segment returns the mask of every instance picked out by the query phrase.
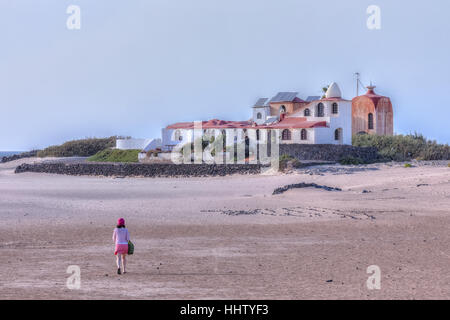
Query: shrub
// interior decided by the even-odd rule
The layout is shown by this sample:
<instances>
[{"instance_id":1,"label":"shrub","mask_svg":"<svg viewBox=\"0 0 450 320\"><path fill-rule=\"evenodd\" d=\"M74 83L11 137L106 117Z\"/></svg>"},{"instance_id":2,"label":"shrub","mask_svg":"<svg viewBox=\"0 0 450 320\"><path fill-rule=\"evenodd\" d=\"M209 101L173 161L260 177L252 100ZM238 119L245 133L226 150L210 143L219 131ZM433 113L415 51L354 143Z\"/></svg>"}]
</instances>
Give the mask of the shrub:
<instances>
[{"instance_id":1,"label":"shrub","mask_svg":"<svg viewBox=\"0 0 450 320\"><path fill-rule=\"evenodd\" d=\"M51 146L45 149L38 152L37 155L39 157L67 157L78 156L87 157L92 156L105 149L115 147L117 137L113 137L105 138L92 138L77 140L69 141L61 145Z\"/></svg>"},{"instance_id":2,"label":"shrub","mask_svg":"<svg viewBox=\"0 0 450 320\"><path fill-rule=\"evenodd\" d=\"M295 168L300 166L301 164L299 160L289 155L285 154L284 154L279 157L279 171L284 171L289 167Z\"/></svg>"},{"instance_id":3,"label":"shrub","mask_svg":"<svg viewBox=\"0 0 450 320\"><path fill-rule=\"evenodd\" d=\"M404 166L406 168L410 168L413 166L409 163L405 163Z\"/></svg>"},{"instance_id":4,"label":"shrub","mask_svg":"<svg viewBox=\"0 0 450 320\"><path fill-rule=\"evenodd\" d=\"M354 135L352 142L354 146L363 147L375 147L382 158L397 161L407 161L412 159L425 160L450 160L450 146L447 144L438 144L434 141L427 140L423 135L416 133L415 134L387 136L369 135Z\"/></svg>"},{"instance_id":5,"label":"shrub","mask_svg":"<svg viewBox=\"0 0 450 320\"><path fill-rule=\"evenodd\" d=\"M359 158L351 157L350 155L339 160L339 163L342 165L356 165L365 164L365 161Z\"/></svg>"},{"instance_id":6,"label":"shrub","mask_svg":"<svg viewBox=\"0 0 450 320\"><path fill-rule=\"evenodd\" d=\"M110 149L106 149L101 151L87 159L88 161L97 162L138 162L138 156L141 150L128 150Z\"/></svg>"}]
</instances>

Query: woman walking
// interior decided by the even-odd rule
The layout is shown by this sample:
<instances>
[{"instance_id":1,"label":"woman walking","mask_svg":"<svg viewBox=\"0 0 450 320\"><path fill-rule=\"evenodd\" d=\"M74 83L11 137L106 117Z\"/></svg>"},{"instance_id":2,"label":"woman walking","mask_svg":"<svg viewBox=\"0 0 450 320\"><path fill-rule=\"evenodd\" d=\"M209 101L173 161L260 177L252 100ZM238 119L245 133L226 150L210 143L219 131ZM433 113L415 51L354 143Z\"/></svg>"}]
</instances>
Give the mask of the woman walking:
<instances>
[{"instance_id":1,"label":"woman walking","mask_svg":"<svg viewBox=\"0 0 450 320\"><path fill-rule=\"evenodd\" d=\"M121 264L122 266L122 270L125 275L126 271L126 256L128 253L128 242L130 238L128 230L125 226L125 220L121 217L117 222L117 226L114 230L113 235L113 240L115 244L115 251L117 267L118 267L117 273L121 275Z\"/></svg>"}]
</instances>

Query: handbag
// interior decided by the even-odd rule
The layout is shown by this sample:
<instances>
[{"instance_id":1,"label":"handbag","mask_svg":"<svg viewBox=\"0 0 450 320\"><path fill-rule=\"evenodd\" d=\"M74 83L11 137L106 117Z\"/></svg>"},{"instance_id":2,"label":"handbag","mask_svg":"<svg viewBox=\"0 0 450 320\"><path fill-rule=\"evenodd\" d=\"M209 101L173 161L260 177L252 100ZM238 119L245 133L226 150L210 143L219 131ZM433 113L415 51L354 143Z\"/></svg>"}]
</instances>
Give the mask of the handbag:
<instances>
[{"instance_id":1,"label":"handbag","mask_svg":"<svg viewBox=\"0 0 450 320\"><path fill-rule=\"evenodd\" d=\"M134 245L129 239L128 244L128 255L132 255L134 252Z\"/></svg>"}]
</instances>

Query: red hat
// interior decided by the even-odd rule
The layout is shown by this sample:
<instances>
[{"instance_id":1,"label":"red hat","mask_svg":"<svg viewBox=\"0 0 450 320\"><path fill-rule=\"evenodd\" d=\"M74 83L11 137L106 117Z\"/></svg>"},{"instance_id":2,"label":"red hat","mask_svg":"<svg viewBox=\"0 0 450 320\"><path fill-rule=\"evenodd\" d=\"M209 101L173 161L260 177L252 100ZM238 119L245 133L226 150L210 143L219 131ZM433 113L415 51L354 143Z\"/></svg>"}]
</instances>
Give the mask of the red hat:
<instances>
[{"instance_id":1,"label":"red hat","mask_svg":"<svg viewBox=\"0 0 450 320\"><path fill-rule=\"evenodd\" d=\"M117 222L118 227L119 226L121 226L125 225L125 220L123 218L119 218Z\"/></svg>"}]
</instances>

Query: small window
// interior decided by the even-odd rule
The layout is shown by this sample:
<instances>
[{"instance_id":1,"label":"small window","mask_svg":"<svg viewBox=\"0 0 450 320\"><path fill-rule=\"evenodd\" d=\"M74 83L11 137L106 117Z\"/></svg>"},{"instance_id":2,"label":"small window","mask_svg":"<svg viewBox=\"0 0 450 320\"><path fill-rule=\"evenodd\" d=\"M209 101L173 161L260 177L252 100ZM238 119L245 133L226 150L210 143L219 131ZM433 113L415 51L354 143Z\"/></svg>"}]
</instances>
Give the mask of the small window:
<instances>
[{"instance_id":1,"label":"small window","mask_svg":"<svg viewBox=\"0 0 450 320\"><path fill-rule=\"evenodd\" d=\"M334 133L335 136L335 139L336 141L340 140L340 129L336 129L335 131L335 135Z\"/></svg>"},{"instance_id":2,"label":"small window","mask_svg":"<svg viewBox=\"0 0 450 320\"><path fill-rule=\"evenodd\" d=\"M286 113L286 108L283 104L280 108L280 115L282 113Z\"/></svg>"},{"instance_id":3,"label":"small window","mask_svg":"<svg viewBox=\"0 0 450 320\"><path fill-rule=\"evenodd\" d=\"M291 131L288 129L286 129L282 131L282 140L291 140Z\"/></svg>"},{"instance_id":4,"label":"small window","mask_svg":"<svg viewBox=\"0 0 450 320\"><path fill-rule=\"evenodd\" d=\"M174 140L182 141L183 138L181 134L180 130L176 130L174 134Z\"/></svg>"},{"instance_id":5,"label":"small window","mask_svg":"<svg viewBox=\"0 0 450 320\"><path fill-rule=\"evenodd\" d=\"M304 111L304 116L306 117L310 116L310 109L306 108Z\"/></svg>"},{"instance_id":6,"label":"small window","mask_svg":"<svg viewBox=\"0 0 450 320\"><path fill-rule=\"evenodd\" d=\"M302 129L301 132L301 140L307 140L307 133L306 129Z\"/></svg>"},{"instance_id":7,"label":"small window","mask_svg":"<svg viewBox=\"0 0 450 320\"><path fill-rule=\"evenodd\" d=\"M337 103L333 103L332 106L332 113L334 114L338 114L338 105Z\"/></svg>"},{"instance_id":8,"label":"small window","mask_svg":"<svg viewBox=\"0 0 450 320\"><path fill-rule=\"evenodd\" d=\"M368 118L368 129L370 130L374 129L373 114L371 113L369 113Z\"/></svg>"},{"instance_id":9,"label":"small window","mask_svg":"<svg viewBox=\"0 0 450 320\"><path fill-rule=\"evenodd\" d=\"M258 128L256 131L256 140L258 140L259 142L260 138L260 132Z\"/></svg>"},{"instance_id":10,"label":"small window","mask_svg":"<svg viewBox=\"0 0 450 320\"><path fill-rule=\"evenodd\" d=\"M257 115L257 119L261 119L262 118L262 114L258 112Z\"/></svg>"},{"instance_id":11,"label":"small window","mask_svg":"<svg viewBox=\"0 0 450 320\"><path fill-rule=\"evenodd\" d=\"M324 107L323 103L319 103L317 106L317 117L324 117Z\"/></svg>"}]
</instances>

